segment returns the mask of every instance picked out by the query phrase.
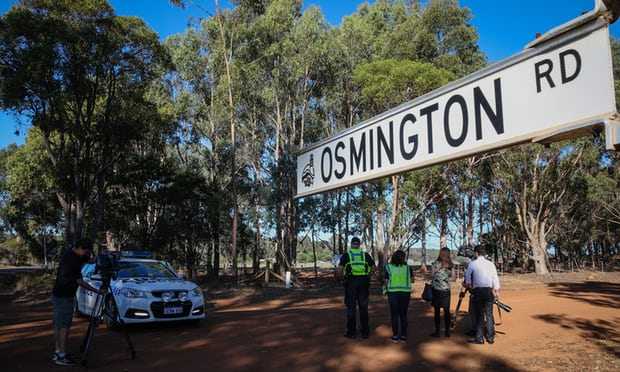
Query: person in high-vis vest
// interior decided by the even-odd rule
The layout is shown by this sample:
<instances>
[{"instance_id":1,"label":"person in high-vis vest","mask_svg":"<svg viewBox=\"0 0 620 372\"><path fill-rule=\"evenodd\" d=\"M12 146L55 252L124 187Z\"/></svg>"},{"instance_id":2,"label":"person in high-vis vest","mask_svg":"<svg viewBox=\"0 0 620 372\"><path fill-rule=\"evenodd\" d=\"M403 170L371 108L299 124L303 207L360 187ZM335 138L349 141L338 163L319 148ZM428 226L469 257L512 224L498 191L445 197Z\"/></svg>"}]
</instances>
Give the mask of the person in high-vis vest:
<instances>
[{"instance_id":1,"label":"person in high-vis vest","mask_svg":"<svg viewBox=\"0 0 620 372\"><path fill-rule=\"evenodd\" d=\"M359 308L360 328L361 337L365 339L369 337L370 329L369 330L368 307L370 280L370 275L375 264L371 256L361 249L361 240L355 236L351 240L351 247L347 253L342 255L339 265L343 267L344 274L346 315L347 319L345 337L354 339L357 335L356 318L357 308Z\"/></svg>"},{"instance_id":2,"label":"person in high-vis vest","mask_svg":"<svg viewBox=\"0 0 620 372\"><path fill-rule=\"evenodd\" d=\"M406 342L407 338L407 329L408 325L407 316L412 286L412 276L410 268L407 264L405 253L401 250L397 250L392 256L390 261L385 267L385 286L384 288L387 293L390 310L393 335L390 339L395 342L401 341Z\"/></svg>"}]
</instances>

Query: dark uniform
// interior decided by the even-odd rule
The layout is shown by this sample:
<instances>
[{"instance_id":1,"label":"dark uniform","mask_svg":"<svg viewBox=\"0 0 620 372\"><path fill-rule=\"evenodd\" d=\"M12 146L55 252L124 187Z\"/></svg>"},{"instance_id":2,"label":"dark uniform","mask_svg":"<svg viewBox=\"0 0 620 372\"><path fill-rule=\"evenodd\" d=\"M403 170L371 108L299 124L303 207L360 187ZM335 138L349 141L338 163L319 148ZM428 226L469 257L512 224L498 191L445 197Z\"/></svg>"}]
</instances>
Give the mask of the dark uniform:
<instances>
[{"instance_id":1,"label":"dark uniform","mask_svg":"<svg viewBox=\"0 0 620 372\"><path fill-rule=\"evenodd\" d=\"M375 264L372 258L369 254L363 252L359 247L353 247L345 254L340 259L339 265L344 267L345 283L345 304L347 308L347 327L345 336L354 338L357 332L356 321L356 307L359 307L360 327L360 331L363 338L367 338L369 335L368 305L370 281L370 273Z\"/></svg>"}]
</instances>

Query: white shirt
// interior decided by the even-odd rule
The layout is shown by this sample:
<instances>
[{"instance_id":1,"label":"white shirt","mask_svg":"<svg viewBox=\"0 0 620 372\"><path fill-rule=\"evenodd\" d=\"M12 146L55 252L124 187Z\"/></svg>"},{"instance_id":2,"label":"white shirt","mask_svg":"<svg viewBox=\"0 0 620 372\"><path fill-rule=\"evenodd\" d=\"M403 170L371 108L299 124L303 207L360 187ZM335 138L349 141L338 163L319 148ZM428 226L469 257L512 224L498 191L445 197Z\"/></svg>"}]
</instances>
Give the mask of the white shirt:
<instances>
[{"instance_id":1,"label":"white shirt","mask_svg":"<svg viewBox=\"0 0 620 372\"><path fill-rule=\"evenodd\" d=\"M465 283L475 288L484 287L489 287L499 291L500 285L496 268L494 264L483 256L479 256L478 258L470 263L465 273Z\"/></svg>"}]
</instances>

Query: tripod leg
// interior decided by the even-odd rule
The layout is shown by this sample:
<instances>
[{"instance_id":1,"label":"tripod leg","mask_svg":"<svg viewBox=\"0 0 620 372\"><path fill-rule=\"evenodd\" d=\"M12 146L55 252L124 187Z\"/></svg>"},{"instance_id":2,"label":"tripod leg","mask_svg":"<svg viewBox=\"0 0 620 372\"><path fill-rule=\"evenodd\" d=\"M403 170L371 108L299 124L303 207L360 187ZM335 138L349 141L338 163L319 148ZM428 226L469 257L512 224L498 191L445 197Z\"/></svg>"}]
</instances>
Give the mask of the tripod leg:
<instances>
[{"instance_id":1,"label":"tripod leg","mask_svg":"<svg viewBox=\"0 0 620 372\"><path fill-rule=\"evenodd\" d=\"M499 323L496 323L496 325L501 325L503 321L502 316L501 307L499 305L497 306L499 317Z\"/></svg>"},{"instance_id":2,"label":"tripod leg","mask_svg":"<svg viewBox=\"0 0 620 372\"><path fill-rule=\"evenodd\" d=\"M83 341L81 348L82 356L81 360L81 364L86 367L88 363L88 355L96 327L98 326L99 318L101 314L100 307L103 302L100 295L98 294L95 301L89 322L89 324L86 335Z\"/></svg>"},{"instance_id":3,"label":"tripod leg","mask_svg":"<svg viewBox=\"0 0 620 372\"><path fill-rule=\"evenodd\" d=\"M465 292L461 289L459 292L459 299L454 313L452 317L450 326L451 330L456 328L456 323L458 315L463 299L465 295Z\"/></svg>"}]
</instances>

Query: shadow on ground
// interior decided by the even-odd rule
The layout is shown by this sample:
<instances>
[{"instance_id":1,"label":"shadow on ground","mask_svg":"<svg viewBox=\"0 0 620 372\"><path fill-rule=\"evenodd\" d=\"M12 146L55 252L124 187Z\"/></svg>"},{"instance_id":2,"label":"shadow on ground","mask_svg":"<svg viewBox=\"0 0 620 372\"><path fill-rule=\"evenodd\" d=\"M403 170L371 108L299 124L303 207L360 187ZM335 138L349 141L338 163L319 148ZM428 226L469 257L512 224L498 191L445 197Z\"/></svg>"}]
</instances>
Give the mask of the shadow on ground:
<instances>
[{"instance_id":1,"label":"shadow on ground","mask_svg":"<svg viewBox=\"0 0 620 372\"><path fill-rule=\"evenodd\" d=\"M614 322L602 319L597 319L593 320L569 316L565 314L545 314L534 316L534 318L550 323L558 325L563 328L568 329L572 329L580 331L580 335L586 340L595 344L602 350L613 355L617 358L620 358L620 333L618 330L618 324L620 324L620 318L616 318Z\"/></svg>"},{"instance_id":2,"label":"shadow on ground","mask_svg":"<svg viewBox=\"0 0 620 372\"><path fill-rule=\"evenodd\" d=\"M207 320L199 325L179 323L128 327L138 353L137 361L129 360L121 333L109 332L103 326L97 333L90 360L91 369L99 370L156 371L185 370L236 371L396 371L425 370L448 371L479 370L518 371L517 367L505 360L491 356L479 346L466 344L464 336L455 335L450 339L432 339L428 337L433 328L430 310L427 304L413 299L410 309L410 338L407 344L394 344L389 341L390 332L387 305L383 297L376 295L371 296L370 312L373 332L369 340L350 340L343 337L344 313L340 288L333 287L322 291L310 292L290 291L285 294L258 291L251 295L238 297L227 295L221 307L218 302ZM29 307L25 304L11 304L0 311L0 364L12 371L39 371L50 366L51 337L50 306L46 304ZM86 321L82 319L76 322L71 344L76 349L86 328Z\"/></svg>"},{"instance_id":3,"label":"shadow on ground","mask_svg":"<svg viewBox=\"0 0 620 372\"><path fill-rule=\"evenodd\" d=\"M620 283L593 281L586 281L583 282L548 283L551 294L560 297L585 302L592 305L616 308L620 308Z\"/></svg>"}]
</instances>

